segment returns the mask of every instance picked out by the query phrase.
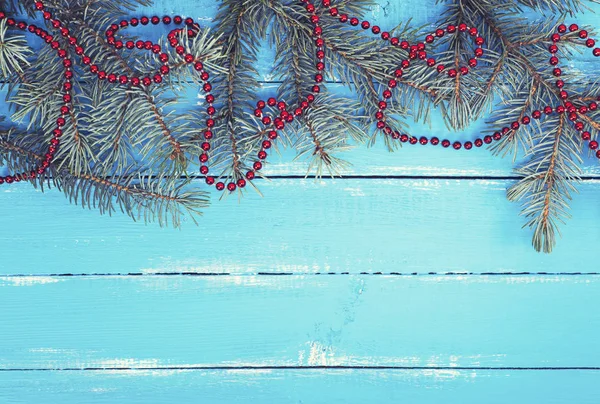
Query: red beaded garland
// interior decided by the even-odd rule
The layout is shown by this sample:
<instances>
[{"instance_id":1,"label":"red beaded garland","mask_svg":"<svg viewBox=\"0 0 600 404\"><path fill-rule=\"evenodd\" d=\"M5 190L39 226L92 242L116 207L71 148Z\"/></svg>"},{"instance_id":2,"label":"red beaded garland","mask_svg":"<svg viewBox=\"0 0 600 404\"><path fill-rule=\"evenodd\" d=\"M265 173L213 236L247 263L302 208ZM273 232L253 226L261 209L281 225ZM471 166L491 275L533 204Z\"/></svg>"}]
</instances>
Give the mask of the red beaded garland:
<instances>
[{"instance_id":1,"label":"red beaded garland","mask_svg":"<svg viewBox=\"0 0 600 404\"><path fill-rule=\"evenodd\" d=\"M412 45L408 42L392 36L378 26L344 14L340 14L338 9L331 6L331 0L322 0L322 5L329 10L329 14L342 22L367 30L396 46L409 51L409 59L402 61L400 66L393 71L376 114L377 127L386 134L405 143L437 146L441 141L436 137L428 138L423 135L419 138L399 133L386 125L384 112L388 105L386 101L392 97L392 89L397 88L405 70L411 66L410 60L422 60L430 67L452 79L469 74L469 68L475 68L484 52L482 46L486 42L475 27L470 27L463 23L436 29L433 33L426 35L423 42ZM148 41L122 41L114 37L120 29L141 24L185 24L189 36L193 37L200 28L191 18L159 16L132 18L109 26L105 33L107 43L116 48L145 49L157 54L161 64L157 73L148 77L131 77L106 72L93 63L83 47L77 45L77 39L71 36L69 30L52 17L52 13L44 9L44 4L38 0L34 6L66 39L69 45L75 47L75 54L81 57L82 63L101 79L117 85L150 86L154 83L161 83L170 70L168 54L161 52L161 46ZM256 171L263 169L261 161L267 158L266 150L272 147L272 141L277 138L277 131L282 129L297 116L302 115L320 91L319 83L325 80L320 72L325 71L323 29L319 24L320 18L313 3L309 0L302 0L314 26L317 62L312 91L296 110L288 112L285 102L270 98L266 101L258 101L255 115L259 116L263 124L275 129L266 131L268 140L262 140L261 148L251 170L233 183L216 182L213 176L206 176L204 181L220 190L227 188L230 192L246 186L246 180L254 180ZM471 36L476 46L473 57L468 60L467 66L460 66L448 70L427 54L426 45L433 43L437 40L447 34L465 33ZM73 62L67 58L67 53L51 35L34 25L8 18L6 24L39 35L63 60L65 82L61 115L71 114L70 105L73 73L71 69ZM549 115L555 112L559 114L568 112L574 127L592 150L598 149L598 142L591 139L590 131L584 131L584 124L578 120L576 112L583 114L597 109L598 105L594 102L576 107L569 100L569 92L562 90L566 83L559 78L556 82L559 97L563 100L563 104L554 107L544 106L543 113ZM179 27L168 33L169 43L181 57L197 71L203 81L203 90L207 93L205 99L208 104L207 113L211 116L215 115L214 99L208 73L201 61L195 60L193 55L185 53L185 49L176 39L183 31ZM532 119L542 119L542 111L534 109L530 116L521 117L499 132L466 142L442 140L441 145L446 148L470 150L473 146L477 147L499 140L510 132L518 130L521 124L528 125ZM65 119L59 116L45 158L38 167L29 172L0 177L0 184L17 182L43 174L50 165L59 146ZM588 31L579 29L579 25L571 24L568 28L562 23L550 38L552 43L548 48L551 55L549 65L558 66L558 44L567 31L575 33L592 50L593 56L600 56L600 48L595 48L596 41L588 36ZM199 157L201 163L200 172L205 176L210 169L205 164L209 158L211 131L207 130L203 133L206 140L201 146L204 151ZM264 111L267 105L271 107L277 106L279 116L269 116ZM563 73L560 67L553 67L553 76L561 77ZM207 127L216 126L213 118L206 120ZM5 19L5 13L0 12L0 19ZM600 159L600 150L595 154Z\"/></svg>"}]
</instances>

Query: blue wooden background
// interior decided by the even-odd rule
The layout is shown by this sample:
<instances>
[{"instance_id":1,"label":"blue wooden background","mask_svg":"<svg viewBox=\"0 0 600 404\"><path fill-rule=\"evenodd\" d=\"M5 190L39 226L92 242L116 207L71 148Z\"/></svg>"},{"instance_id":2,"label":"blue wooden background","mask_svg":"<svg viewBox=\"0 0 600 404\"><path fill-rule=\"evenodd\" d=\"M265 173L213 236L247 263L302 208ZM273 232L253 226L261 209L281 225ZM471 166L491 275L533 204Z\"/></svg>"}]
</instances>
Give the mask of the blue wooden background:
<instances>
[{"instance_id":1,"label":"blue wooden background","mask_svg":"<svg viewBox=\"0 0 600 404\"><path fill-rule=\"evenodd\" d=\"M377 146L357 148L344 156L353 163L342 179L305 180L306 164L291 161L292 154L283 150L266 171L278 179L259 182L265 197L250 193L241 203L235 198L219 201L216 194L199 227L188 224L181 231L136 223L120 215L108 218L69 204L57 190L43 195L26 184L0 188L1 223L0 246L0 403L360 403L383 402L430 403L600 403L600 264L595 253L600 236L600 168L595 160L585 160L585 180L572 204L573 214L553 255L534 253L517 206L505 200L505 190L512 182L512 160L492 157L488 151L466 152L407 147L391 155ZM412 1L409 8L398 1L381 0L367 18L389 28L411 17L416 25L434 22L442 6L432 0ZM215 0L159 0L141 14L182 14L208 21L217 13ZM259 66L266 94L274 92L267 49ZM447 133L438 116L431 127L414 127L441 136ZM591 63L580 57L570 68L593 71ZM459 138L472 139L483 124L477 123ZM597 17L590 12L575 19L592 24ZM196 103L196 89L188 89L190 103Z\"/></svg>"}]
</instances>

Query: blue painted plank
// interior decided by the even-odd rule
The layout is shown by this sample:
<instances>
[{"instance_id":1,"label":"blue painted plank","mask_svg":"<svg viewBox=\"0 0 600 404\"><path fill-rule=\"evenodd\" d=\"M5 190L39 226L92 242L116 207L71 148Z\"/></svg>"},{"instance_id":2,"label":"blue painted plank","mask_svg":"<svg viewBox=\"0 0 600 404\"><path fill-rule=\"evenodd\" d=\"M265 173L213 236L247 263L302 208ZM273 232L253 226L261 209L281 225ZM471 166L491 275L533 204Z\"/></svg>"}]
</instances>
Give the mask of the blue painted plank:
<instances>
[{"instance_id":1,"label":"blue painted plank","mask_svg":"<svg viewBox=\"0 0 600 404\"><path fill-rule=\"evenodd\" d=\"M64 404L106 404L121 403L136 404L175 403L179 404L194 403L321 403L325 404L338 403L351 404L401 402L428 404L450 403L479 404L484 400L486 404L529 404L533 403L560 404L571 402L581 404L596 404L600 398L597 389L599 372L581 371L559 372L505 371L463 371L459 370L437 371L359 371L323 370L301 371L262 370L258 371L149 371L127 372L14 372L0 374L0 398L7 404L59 403Z\"/></svg>"},{"instance_id":2,"label":"blue painted plank","mask_svg":"<svg viewBox=\"0 0 600 404\"><path fill-rule=\"evenodd\" d=\"M0 278L0 306L3 312L0 328L0 369L38 368L143 368L217 366L317 366L530 367L600 367L600 350L596 348L600 324L600 313L595 309L600 295L600 276L432 276L410 277L386 276L311 276L97 277L54 278L46 277Z\"/></svg>"},{"instance_id":3,"label":"blue painted plank","mask_svg":"<svg viewBox=\"0 0 600 404\"><path fill-rule=\"evenodd\" d=\"M365 176L373 175L386 176L445 176L462 177L511 176L515 164L511 156L504 158L496 156L484 148L479 149L455 151L451 149L444 149L439 146L404 145L394 152L390 152L385 146L382 140L373 146L357 145L351 142L355 147L349 151L334 154L350 164L339 171L342 176L360 175ZM315 174L314 170L309 172L309 159L295 159L297 151L278 140L265 165L264 174L268 176L279 175L300 175ZM449 131L445 126L440 111L433 111L430 124L410 123L410 133L416 136L422 135L461 140L472 140L487 133L483 119L476 122L466 131ZM176 112L180 113L196 107L201 102L197 88L190 85L177 93L181 100ZM586 157L582 165L582 174L600 178L600 165L596 157ZM265 83L258 97L264 99L276 95L278 84ZM336 94L352 97L350 90L340 84L328 84L329 90ZM0 116L10 116L8 104L0 103ZM6 90L0 90L0 100L6 96ZM0 168L0 175L9 174L8 170Z\"/></svg>"},{"instance_id":4,"label":"blue painted plank","mask_svg":"<svg viewBox=\"0 0 600 404\"><path fill-rule=\"evenodd\" d=\"M586 181L572 202L573 218L562 228L563 235L552 255L537 254L530 246L530 231L520 229L525 220L518 216L521 207L504 199L508 181L434 180L373 180L343 179L315 181L289 179L257 182L265 198L251 191L239 202L234 195L220 202L217 195L197 226L185 222L181 231L135 222L119 213L110 218L69 204L60 192L52 190L43 194L24 183L0 189L0 203L8 212L3 218L0 240L7 248L0 249L0 274L208 272L247 274L262 272L314 273L319 272L384 272L418 273L439 272L598 272L598 263L589 255L590 245L587 241L600 240L600 228L590 219L598 216L599 206L591 201L600 199L600 187L598 181Z\"/></svg>"}]
</instances>

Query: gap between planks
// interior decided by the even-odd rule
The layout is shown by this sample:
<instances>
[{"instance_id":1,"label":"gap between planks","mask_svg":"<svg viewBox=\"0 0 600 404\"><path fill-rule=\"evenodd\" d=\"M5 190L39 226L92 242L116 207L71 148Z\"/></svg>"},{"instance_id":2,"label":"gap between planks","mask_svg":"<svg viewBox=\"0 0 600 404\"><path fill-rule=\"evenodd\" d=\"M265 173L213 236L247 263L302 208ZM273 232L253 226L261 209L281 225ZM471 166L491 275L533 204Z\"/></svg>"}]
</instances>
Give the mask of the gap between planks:
<instances>
[{"instance_id":1,"label":"gap between planks","mask_svg":"<svg viewBox=\"0 0 600 404\"><path fill-rule=\"evenodd\" d=\"M252 181L271 180L302 180L306 179L323 180L355 180L359 179L374 180L460 180L483 181L517 181L523 178L518 176L501 176L485 175L481 176L473 175L435 175L431 176L427 175L359 175L355 174L327 175L320 176L314 175L269 175L267 174L263 177L257 177ZM588 176L580 176L577 180L582 181L600 182L600 175L594 176L586 175ZM188 176L180 176L180 179L187 179L202 180L205 178L200 175L190 175ZM157 176L142 176L143 179L157 179ZM111 180L114 176L105 176L104 179ZM51 181L53 177L48 177L47 180Z\"/></svg>"},{"instance_id":2,"label":"gap between planks","mask_svg":"<svg viewBox=\"0 0 600 404\"><path fill-rule=\"evenodd\" d=\"M338 370L371 371L387 370L398 371L429 370L439 370L474 371L478 370L493 371L600 371L600 367L490 367L468 366L464 367L442 366L334 366L318 366L187 366L165 367L96 367L74 368L0 368L0 372L32 372L81 371L144 371L197 370L201 371L212 370L218 371L247 370L300 370L304 371L321 370Z\"/></svg>"},{"instance_id":3,"label":"gap between planks","mask_svg":"<svg viewBox=\"0 0 600 404\"><path fill-rule=\"evenodd\" d=\"M244 276L250 277L259 276L271 277L276 276L388 276L413 277L441 276L478 277L492 276L496 277L529 276L599 276L600 272L478 272L409 272L405 273L399 272L381 272L376 272L259 272L255 273L209 272L150 272L146 273L142 272L114 273L60 273L38 274L11 274L1 275L0 279L5 278L36 277L142 277L158 277L181 276L210 277L237 276L235 277Z\"/></svg>"}]
</instances>

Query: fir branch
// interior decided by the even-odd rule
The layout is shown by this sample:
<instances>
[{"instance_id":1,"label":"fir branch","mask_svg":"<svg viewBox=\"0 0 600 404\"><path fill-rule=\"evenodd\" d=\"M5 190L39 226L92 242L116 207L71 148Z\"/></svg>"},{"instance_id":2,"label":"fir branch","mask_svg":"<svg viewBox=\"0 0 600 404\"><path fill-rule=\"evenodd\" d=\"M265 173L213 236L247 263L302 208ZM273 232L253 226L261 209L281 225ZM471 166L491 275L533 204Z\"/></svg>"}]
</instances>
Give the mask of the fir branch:
<instances>
[{"instance_id":1,"label":"fir branch","mask_svg":"<svg viewBox=\"0 0 600 404\"><path fill-rule=\"evenodd\" d=\"M190 182L186 180L178 180L175 186L169 185L174 180L162 174L157 177L138 174L134 175L123 174L110 177L100 177L92 173L77 174L52 163L49 168L49 176L36 178L31 180L34 185L42 187L45 183L50 187L54 186L63 191L70 201L90 209L96 209L102 214L112 214L117 208L135 220L143 218L146 223L157 222L162 226L169 224L178 228L185 217L189 217L196 223L195 216L201 214L200 209L206 207L208 202L206 193L195 190L191 192L185 190ZM8 166L11 170L28 172L33 164L41 162L45 157L29 148L30 145L36 147L36 143L30 141L32 135L17 134L12 131L1 131L0 136L0 164ZM10 139L15 136L19 138L18 143Z\"/></svg>"},{"instance_id":2,"label":"fir branch","mask_svg":"<svg viewBox=\"0 0 600 404\"><path fill-rule=\"evenodd\" d=\"M563 222L568 216L568 203L571 199L571 192L575 190L572 183L578 181L580 173L578 165L581 161L578 155L576 142L577 134L567 123L564 115L544 122L544 135L532 149L530 155L531 159L516 172L524 177L507 191L509 200L523 202L522 214L528 218L526 225L534 230L533 245L537 251L551 252L556 243L557 222Z\"/></svg>"}]
</instances>

